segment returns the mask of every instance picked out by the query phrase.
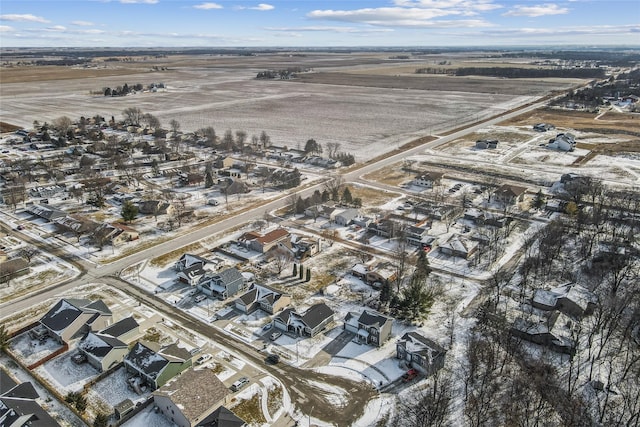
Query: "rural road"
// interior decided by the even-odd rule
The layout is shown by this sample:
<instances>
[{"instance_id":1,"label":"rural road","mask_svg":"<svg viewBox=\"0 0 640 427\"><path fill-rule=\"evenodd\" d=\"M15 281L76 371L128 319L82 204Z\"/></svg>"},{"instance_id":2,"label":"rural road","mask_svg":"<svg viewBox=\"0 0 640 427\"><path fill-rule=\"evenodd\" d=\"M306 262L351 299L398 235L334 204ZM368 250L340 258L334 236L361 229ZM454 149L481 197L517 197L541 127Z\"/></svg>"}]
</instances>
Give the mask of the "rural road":
<instances>
[{"instance_id":1,"label":"rural road","mask_svg":"<svg viewBox=\"0 0 640 427\"><path fill-rule=\"evenodd\" d=\"M19 312L31 306L82 285L93 282L104 283L117 288L181 323L184 327L194 330L215 341L222 343L258 365L262 365L262 356L252 348L229 337L215 328L196 320L162 300L117 278L124 268L178 249L213 234L221 232L262 217L264 212L276 210L287 205L293 193L305 198L317 189L322 190L323 183L319 183L299 191L292 192L213 224L187 232L169 241L163 242L104 265L96 265L81 259L71 260L82 271L77 278L25 297L0 305L0 318ZM356 382L333 376L329 376L281 364L269 371L284 384L297 407L307 414L313 409L313 416L320 419L329 420L339 426L348 426L362 415L367 402L377 393L369 384ZM435 140L376 161L341 175L345 183L361 180L364 175L402 160L406 157L417 154L428 148L434 148L471 133L481 128L510 118L544 105L545 100L493 118L440 137ZM347 407L337 411L323 395L323 392L303 379L311 379L347 390L350 400ZM66 261L69 257L61 256Z\"/></svg>"}]
</instances>

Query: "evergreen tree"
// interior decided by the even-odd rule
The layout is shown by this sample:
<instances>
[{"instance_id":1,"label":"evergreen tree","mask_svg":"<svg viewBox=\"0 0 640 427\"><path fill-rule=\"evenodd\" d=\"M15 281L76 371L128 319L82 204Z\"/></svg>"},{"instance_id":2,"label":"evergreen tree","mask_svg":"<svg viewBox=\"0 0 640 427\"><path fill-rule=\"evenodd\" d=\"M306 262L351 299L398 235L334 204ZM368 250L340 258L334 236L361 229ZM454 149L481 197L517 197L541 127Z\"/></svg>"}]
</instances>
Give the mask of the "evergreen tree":
<instances>
[{"instance_id":1,"label":"evergreen tree","mask_svg":"<svg viewBox=\"0 0 640 427\"><path fill-rule=\"evenodd\" d=\"M297 275L298 273L297 269L298 267L296 263L293 264L293 268L292 277L298 276Z\"/></svg>"},{"instance_id":2,"label":"evergreen tree","mask_svg":"<svg viewBox=\"0 0 640 427\"><path fill-rule=\"evenodd\" d=\"M108 420L109 420L108 416L103 413L99 412L100 413L97 413L93 423L93 427L107 427L108 425Z\"/></svg>"},{"instance_id":3,"label":"evergreen tree","mask_svg":"<svg viewBox=\"0 0 640 427\"><path fill-rule=\"evenodd\" d=\"M303 278L304 268L302 264L301 263L299 270L299 279L302 280Z\"/></svg>"},{"instance_id":4,"label":"evergreen tree","mask_svg":"<svg viewBox=\"0 0 640 427\"><path fill-rule=\"evenodd\" d=\"M135 219L138 213L138 207L132 203L133 202L127 200L123 204L121 212L121 215L125 222L129 223Z\"/></svg>"},{"instance_id":5,"label":"evergreen tree","mask_svg":"<svg viewBox=\"0 0 640 427\"><path fill-rule=\"evenodd\" d=\"M306 272L306 280L304 281L309 282L311 278L311 272L310 268L307 267Z\"/></svg>"},{"instance_id":6,"label":"evergreen tree","mask_svg":"<svg viewBox=\"0 0 640 427\"><path fill-rule=\"evenodd\" d=\"M392 289L390 284L389 283L385 281L382 285L379 296L379 299L381 303L385 303L390 302Z\"/></svg>"},{"instance_id":7,"label":"evergreen tree","mask_svg":"<svg viewBox=\"0 0 640 427\"><path fill-rule=\"evenodd\" d=\"M353 199L350 191L348 187L345 187L345 188L342 195L342 202L346 204L351 204L353 201Z\"/></svg>"},{"instance_id":8,"label":"evergreen tree","mask_svg":"<svg viewBox=\"0 0 640 427\"><path fill-rule=\"evenodd\" d=\"M208 170L205 176L205 188L209 188L213 187L214 183L212 173L209 171Z\"/></svg>"},{"instance_id":9,"label":"evergreen tree","mask_svg":"<svg viewBox=\"0 0 640 427\"><path fill-rule=\"evenodd\" d=\"M535 198L533 202L533 207L539 210L543 208L545 206L546 202L541 190L540 189L537 193Z\"/></svg>"}]
</instances>

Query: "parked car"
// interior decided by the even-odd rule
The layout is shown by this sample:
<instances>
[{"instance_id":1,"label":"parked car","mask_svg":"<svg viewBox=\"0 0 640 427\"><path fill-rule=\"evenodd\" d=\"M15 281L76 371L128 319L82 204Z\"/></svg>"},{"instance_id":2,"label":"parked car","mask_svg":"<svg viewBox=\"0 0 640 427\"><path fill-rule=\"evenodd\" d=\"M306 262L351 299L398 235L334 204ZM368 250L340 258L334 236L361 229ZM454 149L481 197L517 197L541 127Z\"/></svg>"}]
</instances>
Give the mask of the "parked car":
<instances>
[{"instance_id":1,"label":"parked car","mask_svg":"<svg viewBox=\"0 0 640 427\"><path fill-rule=\"evenodd\" d=\"M272 324L270 323L268 323L266 324L262 327L263 332L264 331L265 332L272 328Z\"/></svg>"},{"instance_id":2,"label":"parked car","mask_svg":"<svg viewBox=\"0 0 640 427\"><path fill-rule=\"evenodd\" d=\"M249 379L245 377L242 377L232 384L231 389L231 390L235 392L241 389L247 385L248 383L249 385Z\"/></svg>"},{"instance_id":3,"label":"parked car","mask_svg":"<svg viewBox=\"0 0 640 427\"><path fill-rule=\"evenodd\" d=\"M195 363L198 365L200 365L211 359L212 356L209 354L204 354L202 355L196 359Z\"/></svg>"},{"instance_id":4,"label":"parked car","mask_svg":"<svg viewBox=\"0 0 640 427\"><path fill-rule=\"evenodd\" d=\"M195 303L199 303L203 301L207 298L207 296L203 294L198 294L194 299Z\"/></svg>"},{"instance_id":5,"label":"parked car","mask_svg":"<svg viewBox=\"0 0 640 427\"><path fill-rule=\"evenodd\" d=\"M85 354L83 353L75 353L71 358L72 361L76 364L81 364L87 361L87 358Z\"/></svg>"},{"instance_id":6,"label":"parked car","mask_svg":"<svg viewBox=\"0 0 640 427\"><path fill-rule=\"evenodd\" d=\"M270 334L270 340L274 341L278 339L282 334L282 332L278 331L276 331Z\"/></svg>"},{"instance_id":7,"label":"parked car","mask_svg":"<svg viewBox=\"0 0 640 427\"><path fill-rule=\"evenodd\" d=\"M280 356L276 354L269 354L266 359L267 363L273 364L277 364L279 362L280 358Z\"/></svg>"},{"instance_id":8,"label":"parked car","mask_svg":"<svg viewBox=\"0 0 640 427\"><path fill-rule=\"evenodd\" d=\"M417 376L418 376L418 371L415 369L409 369L406 373L402 375L402 378L403 382L408 382L412 380Z\"/></svg>"}]
</instances>

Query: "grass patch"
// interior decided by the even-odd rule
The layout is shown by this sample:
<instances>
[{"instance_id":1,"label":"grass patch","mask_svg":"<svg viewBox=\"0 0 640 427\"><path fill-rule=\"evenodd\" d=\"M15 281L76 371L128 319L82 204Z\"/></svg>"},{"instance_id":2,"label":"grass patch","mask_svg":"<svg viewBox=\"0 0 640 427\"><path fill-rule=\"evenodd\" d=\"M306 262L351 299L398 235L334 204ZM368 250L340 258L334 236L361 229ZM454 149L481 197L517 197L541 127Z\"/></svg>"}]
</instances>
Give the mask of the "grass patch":
<instances>
[{"instance_id":1,"label":"grass patch","mask_svg":"<svg viewBox=\"0 0 640 427\"><path fill-rule=\"evenodd\" d=\"M156 267L160 267L165 266L169 262L173 260L178 259L182 254L187 253L193 253L202 250L202 245L198 242L182 247L170 252L164 254L151 260L149 265Z\"/></svg>"},{"instance_id":2,"label":"grass patch","mask_svg":"<svg viewBox=\"0 0 640 427\"><path fill-rule=\"evenodd\" d=\"M225 369L225 368L222 364L216 363L215 362L211 368L211 370L215 375L222 373Z\"/></svg>"},{"instance_id":3,"label":"grass patch","mask_svg":"<svg viewBox=\"0 0 640 427\"><path fill-rule=\"evenodd\" d=\"M270 415L274 415L282 406L283 392L282 388L280 386L276 386L268 389L267 402L267 407Z\"/></svg>"},{"instance_id":4,"label":"grass patch","mask_svg":"<svg viewBox=\"0 0 640 427\"><path fill-rule=\"evenodd\" d=\"M623 130L635 129L639 126L637 117L629 113L620 113L608 112L596 120L597 114L579 111L571 111L546 108L542 108L515 117L500 123L498 125L532 126L537 123L550 123L559 128L565 128L574 129L587 128L592 129Z\"/></svg>"},{"instance_id":5,"label":"grass patch","mask_svg":"<svg viewBox=\"0 0 640 427\"><path fill-rule=\"evenodd\" d=\"M266 420L262 411L259 394L255 394L249 399L245 400L241 400L237 405L232 407L231 409L236 415L244 420L249 424L253 423L258 424L266 423Z\"/></svg>"},{"instance_id":6,"label":"grass patch","mask_svg":"<svg viewBox=\"0 0 640 427\"><path fill-rule=\"evenodd\" d=\"M381 205L396 197L394 193L383 191L365 186L349 184L348 186L353 198L359 198L367 203L367 205ZM383 182L390 185L397 185L402 182L412 179L412 176L401 171L396 171L404 176L399 178L397 184L391 184L385 179Z\"/></svg>"},{"instance_id":7,"label":"grass patch","mask_svg":"<svg viewBox=\"0 0 640 427\"><path fill-rule=\"evenodd\" d=\"M144 336L139 340L143 341L152 342L160 344L166 343L171 341L171 338L154 327L150 327L150 328L146 330Z\"/></svg>"}]
</instances>

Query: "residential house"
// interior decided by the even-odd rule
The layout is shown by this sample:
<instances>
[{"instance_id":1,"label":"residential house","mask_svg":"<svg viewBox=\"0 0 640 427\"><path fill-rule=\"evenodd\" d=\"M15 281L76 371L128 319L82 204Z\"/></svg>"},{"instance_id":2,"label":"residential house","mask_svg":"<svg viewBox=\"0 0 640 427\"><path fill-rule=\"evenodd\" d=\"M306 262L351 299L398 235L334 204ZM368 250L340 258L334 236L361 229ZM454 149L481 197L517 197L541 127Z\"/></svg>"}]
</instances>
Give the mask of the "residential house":
<instances>
[{"instance_id":1,"label":"residential house","mask_svg":"<svg viewBox=\"0 0 640 427\"><path fill-rule=\"evenodd\" d=\"M245 289L245 280L241 273L235 268L229 268L218 273L210 272L201 277L196 287L203 293L209 296L223 300L232 296Z\"/></svg>"},{"instance_id":2,"label":"residential house","mask_svg":"<svg viewBox=\"0 0 640 427\"><path fill-rule=\"evenodd\" d=\"M61 425L46 411L39 404L37 399L41 398L31 382L18 383L11 378L3 369L0 369L0 426L15 427L57 427Z\"/></svg>"},{"instance_id":3,"label":"residential house","mask_svg":"<svg viewBox=\"0 0 640 427\"><path fill-rule=\"evenodd\" d=\"M139 239L139 233L134 229L128 226L118 223L113 223L109 224L105 223L98 227L94 232L94 236L98 241L109 242L113 245L121 244L127 242Z\"/></svg>"},{"instance_id":4,"label":"residential house","mask_svg":"<svg viewBox=\"0 0 640 427\"><path fill-rule=\"evenodd\" d=\"M413 184L422 187L429 189L433 188L435 185L439 184L444 176L444 173L436 172L425 172L416 176L413 181Z\"/></svg>"},{"instance_id":5,"label":"residential house","mask_svg":"<svg viewBox=\"0 0 640 427\"><path fill-rule=\"evenodd\" d=\"M57 209L52 207L35 204L26 207L25 211L38 217L46 220L50 222L54 221L55 219L64 217L68 214L62 210Z\"/></svg>"},{"instance_id":6,"label":"residential house","mask_svg":"<svg viewBox=\"0 0 640 427\"><path fill-rule=\"evenodd\" d=\"M91 331L78 343L78 351L86 356L87 362L101 372L107 371L108 369L122 361L128 352L128 345L117 338L104 334Z\"/></svg>"},{"instance_id":7,"label":"residential house","mask_svg":"<svg viewBox=\"0 0 640 427\"><path fill-rule=\"evenodd\" d=\"M359 210L354 208L349 208L351 209L346 209L340 210L334 214L333 220L337 225L346 226L350 225L354 220L356 218L360 215Z\"/></svg>"},{"instance_id":8,"label":"residential house","mask_svg":"<svg viewBox=\"0 0 640 427\"><path fill-rule=\"evenodd\" d=\"M316 254L322 250L321 244L321 240L317 239L302 237L292 237L291 242L292 244L294 257L299 260L303 260L312 256Z\"/></svg>"},{"instance_id":9,"label":"residential house","mask_svg":"<svg viewBox=\"0 0 640 427\"><path fill-rule=\"evenodd\" d=\"M140 333L139 325L133 316L129 316L120 320L116 322L104 329L100 331L101 334L108 335L116 338L128 344L132 342Z\"/></svg>"},{"instance_id":10,"label":"residential house","mask_svg":"<svg viewBox=\"0 0 640 427\"><path fill-rule=\"evenodd\" d=\"M389 284L396 280L397 274L397 270L391 263L387 262L381 262L376 265L371 267L365 274L365 281L369 284L375 287L380 287L384 284Z\"/></svg>"},{"instance_id":11,"label":"residential house","mask_svg":"<svg viewBox=\"0 0 640 427\"><path fill-rule=\"evenodd\" d=\"M211 369L189 369L166 383L153 393L154 405L163 413L166 418L179 427L194 427L201 424L207 417L224 405L230 403L230 391Z\"/></svg>"},{"instance_id":12,"label":"residential house","mask_svg":"<svg viewBox=\"0 0 640 427\"><path fill-rule=\"evenodd\" d=\"M170 214L172 208L170 203L158 200L146 200L138 203L138 212L143 215L161 215Z\"/></svg>"},{"instance_id":13,"label":"residential house","mask_svg":"<svg viewBox=\"0 0 640 427\"><path fill-rule=\"evenodd\" d=\"M534 314L529 314L524 317L517 317L514 322L510 330L511 334L531 342L548 347L555 351L572 355L575 353L575 340L572 333L575 321L559 311L554 311L541 316Z\"/></svg>"},{"instance_id":14,"label":"residential house","mask_svg":"<svg viewBox=\"0 0 640 427\"><path fill-rule=\"evenodd\" d=\"M494 194L495 194L496 200L506 205L511 205L520 202L524 201L524 197L527 190L527 188L508 184L504 184L497 189Z\"/></svg>"},{"instance_id":15,"label":"residential house","mask_svg":"<svg viewBox=\"0 0 640 427\"><path fill-rule=\"evenodd\" d=\"M73 339L82 335L89 330L95 331L103 329L109 325L112 321L112 313L102 300L91 301L86 299L69 299L60 299L38 322L47 329L48 335L62 343L68 342Z\"/></svg>"},{"instance_id":16,"label":"residential house","mask_svg":"<svg viewBox=\"0 0 640 427\"><path fill-rule=\"evenodd\" d=\"M556 149L560 151L566 151L564 152L573 151L576 144L574 135L567 133L559 133L556 137L551 139L547 145L547 148Z\"/></svg>"},{"instance_id":17,"label":"residential house","mask_svg":"<svg viewBox=\"0 0 640 427\"><path fill-rule=\"evenodd\" d=\"M291 296L287 294L265 285L252 284L246 292L235 300L235 307L242 312L248 314L253 312L259 308L269 314L273 314L283 310L291 303Z\"/></svg>"},{"instance_id":18,"label":"residential house","mask_svg":"<svg viewBox=\"0 0 640 427\"><path fill-rule=\"evenodd\" d=\"M167 383L172 378L189 368L192 364L191 354L185 349L175 344L171 344L161 348L155 343L147 343L137 342L134 346L124 358L124 363L126 371L138 377L151 388L155 390Z\"/></svg>"},{"instance_id":19,"label":"residential house","mask_svg":"<svg viewBox=\"0 0 640 427\"><path fill-rule=\"evenodd\" d=\"M428 220L424 220L412 225L406 225L405 232L407 243L414 246L424 246L426 242L425 237L428 237L428 233L431 227L432 223Z\"/></svg>"},{"instance_id":20,"label":"residential house","mask_svg":"<svg viewBox=\"0 0 640 427\"><path fill-rule=\"evenodd\" d=\"M315 218L313 219L320 217L329 220L330 222L334 221L336 213L342 211L335 206L325 205L324 204L319 206L315 205L308 208L304 211L305 216Z\"/></svg>"},{"instance_id":21,"label":"residential house","mask_svg":"<svg viewBox=\"0 0 640 427\"><path fill-rule=\"evenodd\" d=\"M204 275L211 271L215 270L215 265L205 258L190 254L183 254L174 266L174 269L178 271L177 276L178 281L192 286L196 286Z\"/></svg>"},{"instance_id":22,"label":"residential house","mask_svg":"<svg viewBox=\"0 0 640 427\"><path fill-rule=\"evenodd\" d=\"M220 156L214 160L213 166L218 169L226 169L231 168L234 164L234 160L232 157L228 156Z\"/></svg>"},{"instance_id":23,"label":"residential house","mask_svg":"<svg viewBox=\"0 0 640 427\"><path fill-rule=\"evenodd\" d=\"M238 239L238 243L241 243L249 249L261 253L265 253L278 244L282 242L291 240L291 235L285 228L277 228L263 235L255 231L248 232L244 234Z\"/></svg>"},{"instance_id":24,"label":"residential house","mask_svg":"<svg viewBox=\"0 0 640 427\"><path fill-rule=\"evenodd\" d=\"M364 281L366 281L366 275L369 270L369 265L362 263L358 263L353 265L350 271L350 274Z\"/></svg>"},{"instance_id":25,"label":"residential house","mask_svg":"<svg viewBox=\"0 0 640 427\"><path fill-rule=\"evenodd\" d=\"M537 289L534 293L532 300L532 306L542 310L550 311L551 310L557 310L565 314L579 318L592 313L596 305L596 298L594 294L582 286L575 283L569 283L564 285L547 290L543 289Z\"/></svg>"},{"instance_id":26,"label":"residential house","mask_svg":"<svg viewBox=\"0 0 640 427\"><path fill-rule=\"evenodd\" d=\"M361 313L353 312L349 312L345 317L343 326L345 330L355 333L357 341L360 342L380 347L391 337L391 332L393 323L393 319L372 310L365 309Z\"/></svg>"},{"instance_id":27,"label":"residential house","mask_svg":"<svg viewBox=\"0 0 640 427\"><path fill-rule=\"evenodd\" d=\"M410 367L416 369L426 376L432 375L444 367L446 351L445 349L433 341L416 332L406 332L396 344L396 357L407 362Z\"/></svg>"},{"instance_id":28,"label":"residential house","mask_svg":"<svg viewBox=\"0 0 640 427\"><path fill-rule=\"evenodd\" d=\"M319 333L330 323L334 320L334 311L323 303L319 303L312 306L305 311L303 315L290 308L285 309L273 317L272 322L275 328L301 336L313 337Z\"/></svg>"},{"instance_id":29,"label":"residential house","mask_svg":"<svg viewBox=\"0 0 640 427\"><path fill-rule=\"evenodd\" d=\"M247 423L225 407L221 406L216 410L195 426L198 427L246 427Z\"/></svg>"},{"instance_id":30,"label":"residential house","mask_svg":"<svg viewBox=\"0 0 640 427\"><path fill-rule=\"evenodd\" d=\"M464 259L469 259L477 250L479 245L478 241L474 241L458 235L453 235L445 242L439 245L440 250L443 254Z\"/></svg>"},{"instance_id":31,"label":"residential house","mask_svg":"<svg viewBox=\"0 0 640 427\"><path fill-rule=\"evenodd\" d=\"M498 144L498 140L490 139L483 139L481 140L477 140L475 144L475 148L480 149L496 149Z\"/></svg>"},{"instance_id":32,"label":"residential house","mask_svg":"<svg viewBox=\"0 0 640 427\"><path fill-rule=\"evenodd\" d=\"M556 128L555 127L553 124L545 123L538 123L534 125L533 126L533 130L539 132L545 132Z\"/></svg>"},{"instance_id":33,"label":"residential house","mask_svg":"<svg viewBox=\"0 0 640 427\"><path fill-rule=\"evenodd\" d=\"M367 231L381 237L389 238L392 235L395 223L394 221L388 218L381 218L370 223L367 228Z\"/></svg>"}]
</instances>

